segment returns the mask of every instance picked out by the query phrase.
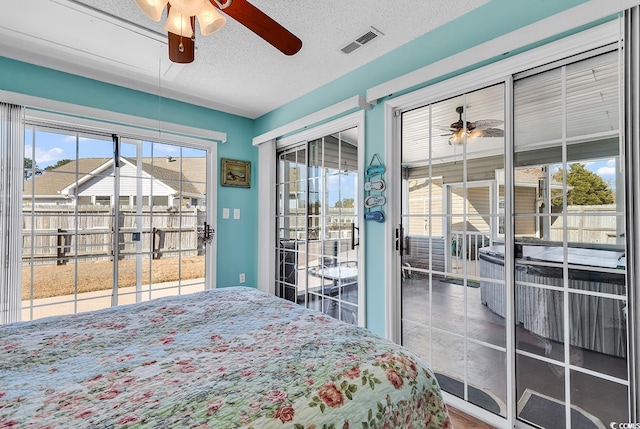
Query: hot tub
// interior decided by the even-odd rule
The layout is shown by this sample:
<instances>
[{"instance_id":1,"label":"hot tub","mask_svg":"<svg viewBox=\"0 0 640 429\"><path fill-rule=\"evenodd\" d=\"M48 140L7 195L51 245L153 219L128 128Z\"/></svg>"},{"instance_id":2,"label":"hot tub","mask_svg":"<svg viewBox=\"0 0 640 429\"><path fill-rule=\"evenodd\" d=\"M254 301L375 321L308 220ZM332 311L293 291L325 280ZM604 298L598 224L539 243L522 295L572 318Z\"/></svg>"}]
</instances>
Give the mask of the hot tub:
<instances>
[{"instance_id":1,"label":"hot tub","mask_svg":"<svg viewBox=\"0 0 640 429\"><path fill-rule=\"evenodd\" d=\"M626 297L626 288L623 253L617 251L581 248L567 248L567 259L571 267L568 271L570 318L570 345L618 356L626 356L626 322L623 312L627 299L610 299L584 292L597 292ZM517 284L515 309L517 322L533 333L558 342L564 342L563 307L564 286L562 261L565 250L561 247L549 246L525 245L522 249L522 256L515 265L515 277ZM493 312L503 317L506 313L506 302L504 282L504 245L495 245L479 249L481 301ZM493 283L491 279L503 281Z\"/></svg>"}]
</instances>

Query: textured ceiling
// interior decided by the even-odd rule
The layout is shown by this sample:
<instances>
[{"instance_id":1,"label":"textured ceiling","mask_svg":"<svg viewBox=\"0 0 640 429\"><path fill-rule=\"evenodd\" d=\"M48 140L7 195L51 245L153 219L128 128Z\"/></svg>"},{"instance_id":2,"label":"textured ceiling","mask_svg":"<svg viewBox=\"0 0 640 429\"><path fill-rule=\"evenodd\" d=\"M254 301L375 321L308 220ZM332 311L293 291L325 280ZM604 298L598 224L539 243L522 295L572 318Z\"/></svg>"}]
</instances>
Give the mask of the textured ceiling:
<instances>
[{"instance_id":1,"label":"textured ceiling","mask_svg":"<svg viewBox=\"0 0 640 429\"><path fill-rule=\"evenodd\" d=\"M322 1L254 0L250 1L301 39L304 44L300 52L290 57L284 55L230 17L220 32L196 39L196 61L188 65L173 65L168 61L162 24L151 21L136 6L134 0L22 0L3 3L3 13L0 17L0 51L2 55L90 77L252 118L258 117L299 97L450 21L488 2L488 0L326 0ZM347 56L340 49L369 30L371 25L385 34ZM68 24L66 30L54 25L61 22Z\"/></svg>"}]
</instances>

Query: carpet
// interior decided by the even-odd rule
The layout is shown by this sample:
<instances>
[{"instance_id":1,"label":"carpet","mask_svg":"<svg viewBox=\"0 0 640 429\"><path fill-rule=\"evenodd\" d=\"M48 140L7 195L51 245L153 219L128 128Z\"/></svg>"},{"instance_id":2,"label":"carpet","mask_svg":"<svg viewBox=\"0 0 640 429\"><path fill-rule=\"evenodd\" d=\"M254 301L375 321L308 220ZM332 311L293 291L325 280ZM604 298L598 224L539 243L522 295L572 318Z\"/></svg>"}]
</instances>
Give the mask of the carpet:
<instances>
[{"instance_id":1,"label":"carpet","mask_svg":"<svg viewBox=\"0 0 640 429\"><path fill-rule=\"evenodd\" d=\"M458 285L462 286L464 283L462 279L446 277L442 279L439 281L446 283ZM480 287L480 283L476 281L471 280L467 280L467 287L478 288Z\"/></svg>"},{"instance_id":2,"label":"carpet","mask_svg":"<svg viewBox=\"0 0 640 429\"><path fill-rule=\"evenodd\" d=\"M472 386L468 386L468 401L482 408L495 414L500 415L504 411L503 406L499 404L493 396L479 389ZM440 373L436 373L435 375L441 389L457 397L464 398L464 387L462 382Z\"/></svg>"},{"instance_id":3,"label":"carpet","mask_svg":"<svg viewBox=\"0 0 640 429\"><path fill-rule=\"evenodd\" d=\"M527 388L518 402L518 418L546 429L565 429L565 404L562 402ZM572 429L606 429L605 425L596 417L590 414L576 406L572 406L571 413L571 425Z\"/></svg>"}]
</instances>

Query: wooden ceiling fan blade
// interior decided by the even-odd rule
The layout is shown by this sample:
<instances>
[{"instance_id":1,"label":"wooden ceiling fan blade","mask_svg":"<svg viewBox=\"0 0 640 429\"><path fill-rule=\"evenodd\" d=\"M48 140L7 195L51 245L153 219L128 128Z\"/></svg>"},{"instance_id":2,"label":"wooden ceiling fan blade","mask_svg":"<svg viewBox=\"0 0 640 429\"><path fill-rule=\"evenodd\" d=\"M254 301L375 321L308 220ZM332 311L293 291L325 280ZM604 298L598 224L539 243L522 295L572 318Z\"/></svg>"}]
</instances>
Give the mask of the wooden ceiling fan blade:
<instances>
[{"instance_id":1,"label":"wooden ceiling fan blade","mask_svg":"<svg viewBox=\"0 0 640 429\"><path fill-rule=\"evenodd\" d=\"M301 49L302 45L302 41L278 23L263 12L245 0L231 0L230 4L222 9L224 13L230 16L282 52L287 55L293 55ZM210 0L213 5L220 8L214 0Z\"/></svg>"}]
</instances>

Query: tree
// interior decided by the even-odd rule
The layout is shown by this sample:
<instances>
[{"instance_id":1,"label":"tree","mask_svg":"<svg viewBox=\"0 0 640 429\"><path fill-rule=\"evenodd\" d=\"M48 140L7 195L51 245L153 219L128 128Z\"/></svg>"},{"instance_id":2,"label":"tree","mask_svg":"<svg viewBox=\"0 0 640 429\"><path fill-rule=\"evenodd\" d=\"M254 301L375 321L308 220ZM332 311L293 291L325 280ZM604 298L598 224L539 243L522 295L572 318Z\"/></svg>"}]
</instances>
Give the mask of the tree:
<instances>
[{"instance_id":1,"label":"tree","mask_svg":"<svg viewBox=\"0 0 640 429\"><path fill-rule=\"evenodd\" d=\"M575 163L569 166L570 168L566 175L567 185L570 190L566 193L567 205L598 205L611 204L615 203L614 191L609 187L608 183L595 173L585 168L585 164ZM562 205L562 200L561 191L552 191L552 205ZM562 181L563 170L560 170L553 175L555 181L561 183Z\"/></svg>"},{"instance_id":2,"label":"tree","mask_svg":"<svg viewBox=\"0 0 640 429\"><path fill-rule=\"evenodd\" d=\"M34 174L38 176L42 172L34 161L30 158L25 157L24 160L24 167L23 176L24 180L27 180L31 178Z\"/></svg>"},{"instance_id":3,"label":"tree","mask_svg":"<svg viewBox=\"0 0 640 429\"><path fill-rule=\"evenodd\" d=\"M354 199L352 198L344 198L344 199L337 201L334 206L336 208L353 208L354 206Z\"/></svg>"},{"instance_id":4,"label":"tree","mask_svg":"<svg viewBox=\"0 0 640 429\"><path fill-rule=\"evenodd\" d=\"M54 165L53 165L45 167L45 170L48 171L55 169L64 165L72 161L71 159L64 159L57 161L58 162Z\"/></svg>"}]
</instances>

